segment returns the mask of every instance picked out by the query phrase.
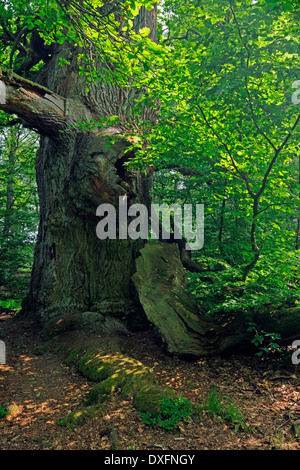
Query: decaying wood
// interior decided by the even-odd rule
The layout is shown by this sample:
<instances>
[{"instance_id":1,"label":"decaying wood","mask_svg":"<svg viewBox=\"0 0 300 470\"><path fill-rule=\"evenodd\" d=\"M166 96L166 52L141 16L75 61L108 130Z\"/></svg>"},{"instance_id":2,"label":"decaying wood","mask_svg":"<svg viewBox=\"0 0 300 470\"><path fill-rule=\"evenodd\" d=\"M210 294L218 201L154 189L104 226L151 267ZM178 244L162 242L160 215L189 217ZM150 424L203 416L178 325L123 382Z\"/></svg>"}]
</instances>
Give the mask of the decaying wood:
<instances>
[{"instance_id":1,"label":"decaying wood","mask_svg":"<svg viewBox=\"0 0 300 470\"><path fill-rule=\"evenodd\" d=\"M252 336L248 330L249 320L252 314L252 321L256 322L265 331L280 333L284 342L300 337L300 308L288 309L271 312L266 309L251 313L247 312L221 313L211 316L206 316L194 297L186 291L186 281L185 272L180 259L180 254L177 244L161 243L147 243L140 251L141 255L136 261L137 271L133 276L133 280L139 294L140 301L150 322L155 326L166 344L168 351L175 355L192 358L227 353L234 350L250 349Z\"/></svg>"}]
</instances>

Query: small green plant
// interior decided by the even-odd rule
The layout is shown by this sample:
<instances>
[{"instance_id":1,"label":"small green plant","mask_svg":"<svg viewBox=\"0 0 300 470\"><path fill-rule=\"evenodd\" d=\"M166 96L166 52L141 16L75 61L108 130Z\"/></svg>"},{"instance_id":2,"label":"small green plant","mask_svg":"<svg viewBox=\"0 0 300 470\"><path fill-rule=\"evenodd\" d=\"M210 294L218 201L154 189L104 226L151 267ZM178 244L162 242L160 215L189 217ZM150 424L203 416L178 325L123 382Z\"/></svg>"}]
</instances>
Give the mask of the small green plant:
<instances>
[{"instance_id":1,"label":"small green plant","mask_svg":"<svg viewBox=\"0 0 300 470\"><path fill-rule=\"evenodd\" d=\"M12 299L9 299L5 300L0 300L0 311L4 311L2 312L9 311L9 312L11 311L19 309L21 306L22 299L16 299L18 300Z\"/></svg>"},{"instance_id":2,"label":"small green plant","mask_svg":"<svg viewBox=\"0 0 300 470\"><path fill-rule=\"evenodd\" d=\"M279 344L275 341L281 338L280 334L273 332L267 332L258 328L258 327L254 322L250 321L248 325L247 332L254 332L254 337L251 341L259 351L255 354L258 356L261 356L268 353L272 351L281 353L282 351Z\"/></svg>"},{"instance_id":3,"label":"small green plant","mask_svg":"<svg viewBox=\"0 0 300 470\"><path fill-rule=\"evenodd\" d=\"M273 437L272 435L270 439L271 444L270 449L273 450L282 450L283 448L284 440L283 436L282 431L276 430L276 431Z\"/></svg>"},{"instance_id":4,"label":"small green plant","mask_svg":"<svg viewBox=\"0 0 300 470\"><path fill-rule=\"evenodd\" d=\"M181 395L177 398L173 399L163 398L161 405L160 413L156 416L152 416L152 414L148 412L137 412L141 417L143 422L148 425L152 425L156 428L160 428L170 430L177 426L178 422L184 419L189 419L192 413L192 405L189 400L185 399Z\"/></svg>"},{"instance_id":5,"label":"small green plant","mask_svg":"<svg viewBox=\"0 0 300 470\"><path fill-rule=\"evenodd\" d=\"M9 413L8 409L4 406L1 406L0 404L0 419L2 419L6 417Z\"/></svg>"},{"instance_id":6,"label":"small green plant","mask_svg":"<svg viewBox=\"0 0 300 470\"><path fill-rule=\"evenodd\" d=\"M245 430L250 430L246 424L241 411L238 409L230 397L224 396L215 388L210 390L209 395L207 406L208 413L215 419L219 419L235 426L236 431L241 428Z\"/></svg>"}]
</instances>

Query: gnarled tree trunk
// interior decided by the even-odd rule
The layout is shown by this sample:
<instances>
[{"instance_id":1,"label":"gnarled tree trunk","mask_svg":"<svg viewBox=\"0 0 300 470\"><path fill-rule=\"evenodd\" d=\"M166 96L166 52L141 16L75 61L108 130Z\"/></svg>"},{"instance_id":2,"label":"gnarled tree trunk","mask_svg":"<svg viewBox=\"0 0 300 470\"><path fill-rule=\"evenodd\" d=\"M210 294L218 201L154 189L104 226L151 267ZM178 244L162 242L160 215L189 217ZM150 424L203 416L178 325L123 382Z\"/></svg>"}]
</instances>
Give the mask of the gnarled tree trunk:
<instances>
[{"instance_id":1,"label":"gnarled tree trunk","mask_svg":"<svg viewBox=\"0 0 300 470\"><path fill-rule=\"evenodd\" d=\"M130 143L124 136L127 122L139 118L134 115L134 99L141 91L131 88L122 89L104 81L86 90L85 77L79 75L78 49L67 44L55 47L52 59L39 71L35 83L4 72L1 78L1 101L0 108L9 113L16 113L42 134L36 162L36 171L40 205L40 221L29 295L23 305L23 313L32 315L44 323L54 318L90 311L113 316L134 327L145 319L131 277L135 269L134 261L142 244L142 240L98 239L96 233L96 227L99 219L96 215L96 208L103 203L110 203L117 208L120 196L127 196L128 203L148 203L148 187L147 176L138 171L131 174L125 170L124 163L131 155L125 153ZM102 132L98 130L85 132L75 124L116 115L120 117L121 124ZM151 37L155 39L156 11L149 12L144 7L134 22L137 29L147 26L152 30ZM154 119L156 110L145 107L142 119ZM113 135L115 143L108 146L108 137ZM61 57L69 61L63 66L59 65ZM99 68L103 65L99 57Z\"/></svg>"},{"instance_id":2,"label":"gnarled tree trunk","mask_svg":"<svg viewBox=\"0 0 300 470\"><path fill-rule=\"evenodd\" d=\"M140 251L140 256L136 259L137 271L133 276L133 280L139 294L140 300L149 320L157 329L170 353L181 357L194 359L203 356L219 355L240 351L248 352L254 349L251 342L254 336L248 329L250 320L264 331L281 334L283 344L289 344L294 339L298 339L300 334L300 307L289 308L273 312L263 309L259 311L247 312L242 311L230 313L226 312L208 316L203 312L193 296L186 289L186 281L185 272L180 259L180 252L177 244L161 243L147 243Z\"/></svg>"}]
</instances>

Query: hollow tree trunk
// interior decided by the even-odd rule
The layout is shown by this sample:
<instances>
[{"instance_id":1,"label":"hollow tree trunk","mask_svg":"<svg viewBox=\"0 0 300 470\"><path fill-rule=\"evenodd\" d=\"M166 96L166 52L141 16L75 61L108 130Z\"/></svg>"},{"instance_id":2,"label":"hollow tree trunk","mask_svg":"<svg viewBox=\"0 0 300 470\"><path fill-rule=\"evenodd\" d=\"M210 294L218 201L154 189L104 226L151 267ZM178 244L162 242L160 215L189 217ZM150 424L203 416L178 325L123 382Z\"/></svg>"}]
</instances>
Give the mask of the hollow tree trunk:
<instances>
[{"instance_id":1,"label":"hollow tree trunk","mask_svg":"<svg viewBox=\"0 0 300 470\"><path fill-rule=\"evenodd\" d=\"M36 170L40 207L40 221L29 295L23 304L23 313L34 317L44 323L54 318L76 314L87 311L116 317L133 327L145 318L131 279L135 266L134 260L144 241L138 240L100 240L96 235L96 227L99 219L96 215L96 207L103 203L109 203L117 207L120 196L126 195L129 203L148 203L147 175L137 172L129 174L122 166L129 156L124 154L130 143L122 134L126 128L126 123L135 119L133 108L134 98L141 91L131 88L121 89L117 86L102 82L86 91L85 77L79 75L78 50L70 45L63 45L56 48L52 58L40 71L36 82L32 83L15 75L11 76L3 72L1 85L2 95L0 108L9 113L16 113L42 134L36 162ZM73 128L75 123L117 114L121 121L120 125L102 132L92 131L85 133L78 127ZM135 28L150 27L155 38L156 11L149 12L143 7L139 16L135 21ZM145 108L142 118L153 119L156 110ZM114 134L115 143L108 148L106 138ZM68 59L69 64L62 66L58 63L60 58ZM103 65L99 57L99 68Z\"/></svg>"},{"instance_id":2,"label":"hollow tree trunk","mask_svg":"<svg viewBox=\"0 0 300 470\"><path fill-rule=\"evenodd\" d=\"M118 177L115 170L115 165L124 154L126 143L122 140L109 149L105 145L105 138L77 134L65 142L55 142L43 137L37 161L37 178L40 202L40 223L34 261L30 293L23 310L40 317L44 323L54 317L88 311L95 311L115 316L124 319L135 313L137 307L130 279L134 269L134 260L142 243L129 240L99 240L96 235L96 227L99 220L96 216L96 208L99 204L108 202L117 205L119 195L124 195L125 191L118 183Z\"/></svg>"}]
</instances>

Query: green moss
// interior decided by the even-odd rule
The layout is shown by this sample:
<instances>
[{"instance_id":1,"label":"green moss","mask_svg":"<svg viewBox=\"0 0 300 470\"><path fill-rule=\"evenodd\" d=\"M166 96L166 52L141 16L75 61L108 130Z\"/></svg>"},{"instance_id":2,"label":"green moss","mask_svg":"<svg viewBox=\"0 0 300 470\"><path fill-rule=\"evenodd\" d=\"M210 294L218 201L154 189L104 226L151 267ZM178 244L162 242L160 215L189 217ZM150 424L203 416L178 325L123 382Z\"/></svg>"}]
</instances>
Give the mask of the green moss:
<instances>
[{"instance_id":1,"label":"green moss","mask_svg":"<svg viewBox=\"0 0 300 470\"><path fill-rule=\"evenodd\" d=\"M144 370L143 374L135 374L127 375L126 382L123 387L121 393L122 398L126 399L130 399L132 397L136 396L137 393L145 386L153 385L157 385L157 381L151 372L145 371Z\"/></svg>"},{"instance_id":2,"label":"green moss","mask_svg":"<svg viewBox=\"0 0 300 470\"><path fill-rule=\"evenodd\" d=\"M110 399L114 392L119 388L120 382L117 378L117 380L113 377L109 377L109 378L95 385L87 400L86 399L86 404L89 405L97 403L101 403Z\"/></svg>"},{"instance_id":3,"label":"green moss","mask_svg":"<svg viewBox=\"0 0 300 470\"><path fill-rule=\"evenodd\" d=\"M97 355L89 355L89 354L82 357L77 363L77 368L81 374L87 378L92 381L102 381L106 379L113 373L113 369L110 363L104 361Z\"/></svg>"},{"instance_id":4,"label":"green moss","mask_svg":"<svg viewBox=\"0 0 300 470\"><path fill-rule=\"evenodd\" d=\"M69 413L67 416L62 419L58 421L58 425L65 427L67 427L72 430L74 430L77 426L81 426L85 423L87 419L90 419L103 414L103 408L98 406L99 407L91 407L88 409L80 409L74 412Z\"/></svg>"},{"instance_id":5,"label":"green moss","mask_svg":"<svg viewBox=\"0 0 300 470\"><path fill-rule=\"evenodd\" d=\"M122 387L122 386L125 381L125 377L121 375L114 374L99 384L99 393L105 396L113 394L115 391Z\"/></svg>"},{"instance_id":6,"label":"green moss","mask_svg":"<svg viewBox=\"0 0 300 470\"><path fill-rule=\"evenodd\" d=\"M157 385L152 384L148 384L141 387L135 396L134 401L134 406L138 411L150 413L152 415L158 415L160 411L163 398L167 398L174 399L176 396L175 392L169 388L162 388Z\"/></svg>"},{"instance_id":7,"label":"green moss","mask_svg":"<svg viewBox=\"0 0 300 470\"><path fill-rule=\"evenodd\" d=\"M93 388L84 404L87 406L89 406L99 403L97 402L101 402L105 401L104 398L103 396L102 398L102 392L99 388L99 385L101 384L96 384Z\"/></svg>"},{"instance_id":8,"label":"green moss","mask_svg":"<svg viewBox=\"0 0 300 470\"><path fill-rule=\"evenodd\" d=\"M71 366L72 365L76 365L76 364L81 356L85 353L85 351L83 347L78 347L80 348L73 348L73 349L69 351L68 355L65 361L67 365Z\"/></svg>"},{"instance_id":9,"label":"green moss","mask_svg":"<svg viewBox=\"0 0 300 470\"><path fill-rule=\"evenodd\" d=\"M116 391L120 392L122 399L128 399L133 398L133 404L138 411L151 413L153 415L157 415L160 411L163 398L176 399L176 394L172 389L161 387L151 369L140 362L119 352L109 352L101 350L96 352L94 350L84 351L76 349L69 354L68 362L75 364L79 372L84 376L90 380L98 382L94 387L86 402L87 405L103 402L111 397Z\"/></svg>"},{"instance_id":10,"label":"green moss","mask_svg":"<svg viewBox=\"0 0 300 470\"><path fill-rule=\"evenodd\" d=\"M94 351L86 351L84 352L77 349L70 352L67 362L70 365L75 364L78 371L84 376L90 380L98 382L107 382L102 390L110 389L111 392L118 387L122 387L127 384L145 380L146 376L149 380L152 376L151 370L140 362L126 356L118 352Z\"/></svg>"}]
</instances>

